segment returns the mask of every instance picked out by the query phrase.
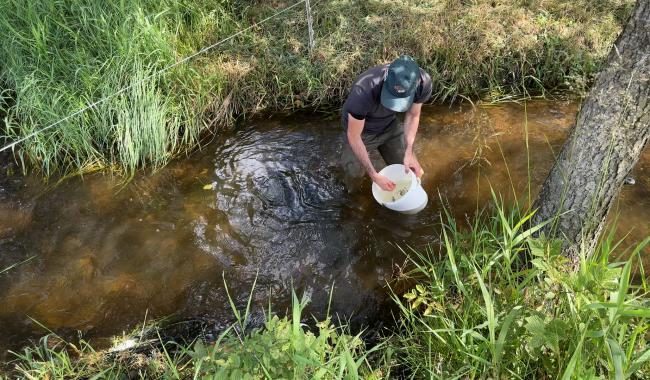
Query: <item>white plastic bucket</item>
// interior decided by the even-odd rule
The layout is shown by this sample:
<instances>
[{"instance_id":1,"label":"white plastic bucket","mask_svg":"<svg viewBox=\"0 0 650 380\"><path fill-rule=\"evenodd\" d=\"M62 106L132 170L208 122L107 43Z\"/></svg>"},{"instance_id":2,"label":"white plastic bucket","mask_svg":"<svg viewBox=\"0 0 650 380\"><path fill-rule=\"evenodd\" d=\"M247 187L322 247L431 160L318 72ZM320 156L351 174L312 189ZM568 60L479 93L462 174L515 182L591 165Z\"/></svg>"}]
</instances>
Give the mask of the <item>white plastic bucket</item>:
<instances>
[{"instance_id":1,"label":"white plastic bucket","mask_svg":"<svg viewBox=\"0 0 650 380\"><path fill-rule=\"evenodd\" d=\"M395 190L391 191L383 191L377 184L373 182L372 187L373 196L377 202L392 210L407 214L415 214L424 209L428 201L428 197L421 185L420 181L411 170L406 174L403 164L392 164L381 170L379 174L384 175L396 184ZM401 188L408 191L400 197L396 194Z\"/></svg>"}]
</instances>

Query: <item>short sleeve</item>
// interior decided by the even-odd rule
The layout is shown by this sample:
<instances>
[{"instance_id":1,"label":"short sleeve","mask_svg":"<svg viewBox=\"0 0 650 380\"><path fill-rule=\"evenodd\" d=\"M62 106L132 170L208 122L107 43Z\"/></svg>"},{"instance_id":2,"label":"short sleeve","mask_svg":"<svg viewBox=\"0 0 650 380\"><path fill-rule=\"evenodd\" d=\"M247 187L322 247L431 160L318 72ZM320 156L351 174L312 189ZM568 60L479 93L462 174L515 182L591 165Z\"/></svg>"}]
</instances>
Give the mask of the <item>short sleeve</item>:
<instances>
[{"instance_id":1,"label":"short sleeve","mask_svg":"<svg viewBox=\"0 0 650 380\"><path fill-rule=\"evenodd\" d=\"M371 95L366 92L361 86L354 85L348 97L346 104L346 109L348 113L352 114L354 118L361 120L365 119L366 115L370 112L372 108Z\"/></svg>"},{"instance_id":2,"label":"short sleeve","mask_svg":"<svg viewBox=\"0 0 650 380\"><path fill-rule=\"evenodd\" d=\"M424 103L428 101L431 97L432 93L432 82L429 74L422 70L421 71L421 82L416 91L414 98L414 103Z\"/></svg>"}]
</instances>

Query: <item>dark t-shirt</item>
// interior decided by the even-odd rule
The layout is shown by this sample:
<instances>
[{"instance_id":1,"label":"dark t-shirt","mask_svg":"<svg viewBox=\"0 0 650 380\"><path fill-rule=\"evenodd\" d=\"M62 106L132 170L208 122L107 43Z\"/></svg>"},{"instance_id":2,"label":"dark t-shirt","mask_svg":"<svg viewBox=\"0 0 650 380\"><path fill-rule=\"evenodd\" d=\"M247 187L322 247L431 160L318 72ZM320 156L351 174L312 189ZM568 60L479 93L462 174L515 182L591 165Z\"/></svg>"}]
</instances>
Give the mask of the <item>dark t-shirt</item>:
<instances>
[{"instance_id":1,"label":"dark t-shirt","mask_svg":"<svg viewBox=\"0 0 650 380\"><path fill-rule=\"evenodd\" d=\"M396 112L386 108L381 104L380 97L382 86L387 74L388 65L380 65L371 68L360 75L355 81L342 109L342 117L341 119L343 127L347 129L348 121L348 113L352 114L355 118L365 120L363 133L380 133L388 127L396 119ZM431 97L432 89L431 77L424 71L420 67L420 83L417 88L414 98L414 103L424 103Z\"/></svg>"}]
</instances>

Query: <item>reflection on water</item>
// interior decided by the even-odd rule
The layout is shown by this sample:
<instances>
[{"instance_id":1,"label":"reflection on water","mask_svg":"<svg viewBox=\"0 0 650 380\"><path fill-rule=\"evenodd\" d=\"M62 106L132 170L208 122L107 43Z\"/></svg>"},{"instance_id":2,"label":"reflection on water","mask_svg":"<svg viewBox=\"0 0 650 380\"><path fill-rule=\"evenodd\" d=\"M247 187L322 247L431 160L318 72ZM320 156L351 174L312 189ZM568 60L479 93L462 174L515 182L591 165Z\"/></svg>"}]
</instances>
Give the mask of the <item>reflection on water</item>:
<instances>
[{"instance_id":1,"label":"reflection on water","mask_svg":"<svg viewBox=\"0 0 650 380\"><path fill-rule=\"evenodd\" d=\"M378 206L371 197L369 180L358 194L348 195L341 181L338 166L341 139L337 119L323 121L316 117L282 118L261 121L227 134L191 157L174 163L154 175L142 176L123 188L109 176L96 175L68 181L48 192L35 179L6 174L10 166L0 167L0 269L36 254L36 259L0 276L0 324L3 328L0 347L12 347L45 332L28 318L32 317L60 334L73 334L77 329L94 338L119 333L145 318L175 313L180 317L206 317L220 322L231 318L224 287L224 278L237 303L244 304L253 281L257 276L256 304L266 305L270 296L280 311L287 306L287 292L293 286L312 296L311 312L322 315L328 307L328 294L335 285L331 311L356 318L356 322L369 323L387 297L384 285L403 258L395 244L422 247L435 239L442 198L448 201L457 216L464 219L490 200L490 186L510 200L514 191L521 200L527 196L528 164L524 135L525 115L523 105L510 104L478 108L433 106L424 108L416 149L425 173L422 184L431 199L426 209L416 216L401 216ZM544 179L577 111L576 103L534 102L527 106L532 193ZM635 227L630 240L638 240L650 232L645 214L650 208L650 158L647 152L634 172L637 185L625 187L621 197L622 231Z\"/></svg>"}]
</instances>

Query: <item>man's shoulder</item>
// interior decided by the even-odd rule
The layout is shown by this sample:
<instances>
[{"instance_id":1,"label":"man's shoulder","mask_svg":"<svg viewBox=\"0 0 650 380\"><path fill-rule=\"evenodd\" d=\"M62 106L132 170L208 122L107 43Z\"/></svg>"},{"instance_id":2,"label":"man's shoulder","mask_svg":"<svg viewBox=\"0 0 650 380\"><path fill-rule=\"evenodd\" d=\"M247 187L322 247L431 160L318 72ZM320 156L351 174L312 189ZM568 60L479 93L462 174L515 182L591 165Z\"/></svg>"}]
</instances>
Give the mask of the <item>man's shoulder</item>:
<instances>
[{"instance_id":1,"label":"man's shoulder","mask_svg":"<svg viewBox=\"0 0 650 380\"><path fill-rule=\"evenodd\" d=\"M420 77L422 81L422 83L426 86L430 86L432 81L431 76L422 68L420 68Z\"/></svg>"},{"instance_id":2,"label":"man's shoulder","mask_svg":"<svg viewBox=\"0 0 650 380\"><path fill-rule=\"evenodd\" d=\"M382 64L371 67L359 75L355 80L353 86L360 86L366 88L380 84L381 84L386 74L388 64Z\"/></svg>"},{"instance_id":3,"label":"man's shoulder","mask_svg":"<svg viewBox=\"0 0 650 380\"><path fill-rule=\"evenodd\" d=\"M427 101L431 98L433 87L432 81L430 76L424 69L420 68L420 83L417 88L414 99L414 103L423 103Z\"/></svg>"}]
</instances>

